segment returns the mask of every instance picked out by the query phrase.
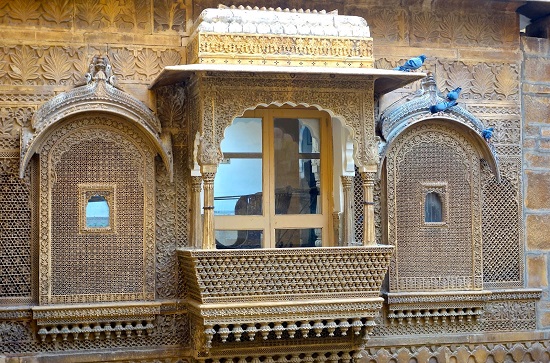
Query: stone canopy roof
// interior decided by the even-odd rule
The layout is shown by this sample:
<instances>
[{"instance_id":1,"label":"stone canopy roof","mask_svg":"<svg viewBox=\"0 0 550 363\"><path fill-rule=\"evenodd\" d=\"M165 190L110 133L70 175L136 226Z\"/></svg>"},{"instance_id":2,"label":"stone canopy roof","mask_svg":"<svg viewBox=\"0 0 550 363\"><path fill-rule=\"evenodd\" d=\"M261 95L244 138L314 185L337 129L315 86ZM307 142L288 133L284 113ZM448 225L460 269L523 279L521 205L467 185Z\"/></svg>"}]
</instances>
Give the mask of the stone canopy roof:
<instances>
[{"instance_id":1,"label":"stone canopy roof","mask_svg":"<svg viewBox=\"0 0 550 363\"><path fill-rule=\"evenodd\" d=\"M227 33L262 34L283 34L288 35L319 36L349 37L370 38L370 31L366 21L362 17L338 15L337 11L326 12L313 10L293 9L246 7L228 7L220 5L218 9L207 9L203 11L197 21L196 31L203 32Z\"/></svg>"}]
</instances>

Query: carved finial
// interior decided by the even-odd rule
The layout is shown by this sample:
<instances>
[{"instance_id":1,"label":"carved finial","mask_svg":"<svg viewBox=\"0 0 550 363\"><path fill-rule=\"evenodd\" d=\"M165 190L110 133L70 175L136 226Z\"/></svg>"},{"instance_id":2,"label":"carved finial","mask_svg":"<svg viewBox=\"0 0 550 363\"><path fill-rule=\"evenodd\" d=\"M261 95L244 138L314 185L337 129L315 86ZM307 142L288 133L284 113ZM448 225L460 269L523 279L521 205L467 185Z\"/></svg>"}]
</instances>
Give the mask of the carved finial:
<instances>
[{"instance_id":1,"label":"carved finial","mask_svg":"<svg viewBox=\"0 0 550 363\"><path fill-rule=\"evenodd\" d=\"M89 66L89 72L85 74L86 85L94 81L105 81L110 84L114 86L116 81L114 74L113 75L112 67L107 57L97 55L93 57L92 61Z\"/></svg>"}]
</instances>

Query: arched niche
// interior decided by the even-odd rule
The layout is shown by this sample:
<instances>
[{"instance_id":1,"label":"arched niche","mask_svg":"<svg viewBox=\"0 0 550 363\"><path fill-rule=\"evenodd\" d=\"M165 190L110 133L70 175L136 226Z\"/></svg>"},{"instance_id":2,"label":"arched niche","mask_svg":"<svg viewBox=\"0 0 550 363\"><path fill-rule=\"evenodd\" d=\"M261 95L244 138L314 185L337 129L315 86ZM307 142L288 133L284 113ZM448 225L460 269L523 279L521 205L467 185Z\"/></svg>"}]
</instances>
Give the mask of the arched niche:
<instances>
[{"instance_id":1,"label":"arched niche","mask_svg":"<svg viewBox=\"0 0 550 363\"><path fill-rule=\"evenodd\" d=\"M90 67L86 84L53 98L37 111L30 124L22 131L20 173L24 173L28 163L36 153L39 166L39 245L38 250L39 272L39 305L155 300L155 156L160 155L171 178L173 169L170 136L162 133L158 119L143 103L115 87L115 81L106 59L96 57ZM108 222L97 226L87 220L89 203L95 197L102 197L109 207Z\"/></svg>"},{"instance_id":2,"label":"arched niche","mask_svg":"<svg viewBox=\"0 0 550 363\"><path fill-rule=\"evenodd\" d=\"M418 123L404 130L389 146L385 154L384 180L387 205L387 243L397 247L389 272L390 292L446 291L482 290L483 286L483 276L481 214L481 154L472 136L437 119L430 122ZM441 219L433 222L425 215L430 194L436 194L441 204Z\"/></svg>"},{"instance_id":3,"label":"arched niche","mask_svg":"<svg viewBox=\"0 0 550 363\"><path fill-rule=\"evenodd\" d=\"M79 303L154 300L155 193L155 150L139 129L110 114L92 113L72 117L50 133L46 141L38 148L40 169L39 236L39 304ZM98 195L109 204L109 220L102 229L90 224L87 218L89 201Z\"/></svg>"}]
</instances>

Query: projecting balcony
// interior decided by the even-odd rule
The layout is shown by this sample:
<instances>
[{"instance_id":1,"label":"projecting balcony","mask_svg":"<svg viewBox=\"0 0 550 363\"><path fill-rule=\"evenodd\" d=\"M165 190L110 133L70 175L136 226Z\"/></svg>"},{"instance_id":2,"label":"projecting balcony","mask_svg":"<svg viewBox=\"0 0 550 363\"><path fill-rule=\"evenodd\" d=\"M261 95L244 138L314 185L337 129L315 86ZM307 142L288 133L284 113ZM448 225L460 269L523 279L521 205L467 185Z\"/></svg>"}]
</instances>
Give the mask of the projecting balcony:
<instances>
[{"instance_id":1,"label":"projecting balcony","mask_svg":"<svg viewBox=\"0 0 550 363\"><path fill-rule=\"evenodd\" d=\"M356 351L364 345L379 313L383 300L380 296L380 288L388 267L393 250L393 246L370 246L364 247L300 248L229 250L214 250L182 249L178 251L180 266L185 283L192 331L195 335L193 348L198 357L213 357L223 350L233 349L254 349L284 345L316 346L325 345L347 352Z\"/></svg>"}]
</instances>

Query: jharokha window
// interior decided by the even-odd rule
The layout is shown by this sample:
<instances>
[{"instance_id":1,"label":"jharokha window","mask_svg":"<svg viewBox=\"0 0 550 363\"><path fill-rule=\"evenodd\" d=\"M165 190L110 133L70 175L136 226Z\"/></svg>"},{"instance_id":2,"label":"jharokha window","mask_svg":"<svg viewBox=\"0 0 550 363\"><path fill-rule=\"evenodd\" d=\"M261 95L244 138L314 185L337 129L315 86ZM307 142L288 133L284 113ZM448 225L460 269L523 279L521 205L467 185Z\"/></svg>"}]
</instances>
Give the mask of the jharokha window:
<instances>
[{"instance_id":1,"label":"jharokha window","mask_svg":"<svg viewBox=\"0 0 550 363\"><path fill-rule=\"evenodd\" d=\"M266 109L252 111L235 120L226 130L221 146L224 158L216 173L214 204L217 248L303 247L320 247L330 234L329 216L333 208L330 204L332 155L329 117L326 113L307 110Z\"/></svg>"}]
</instances>

